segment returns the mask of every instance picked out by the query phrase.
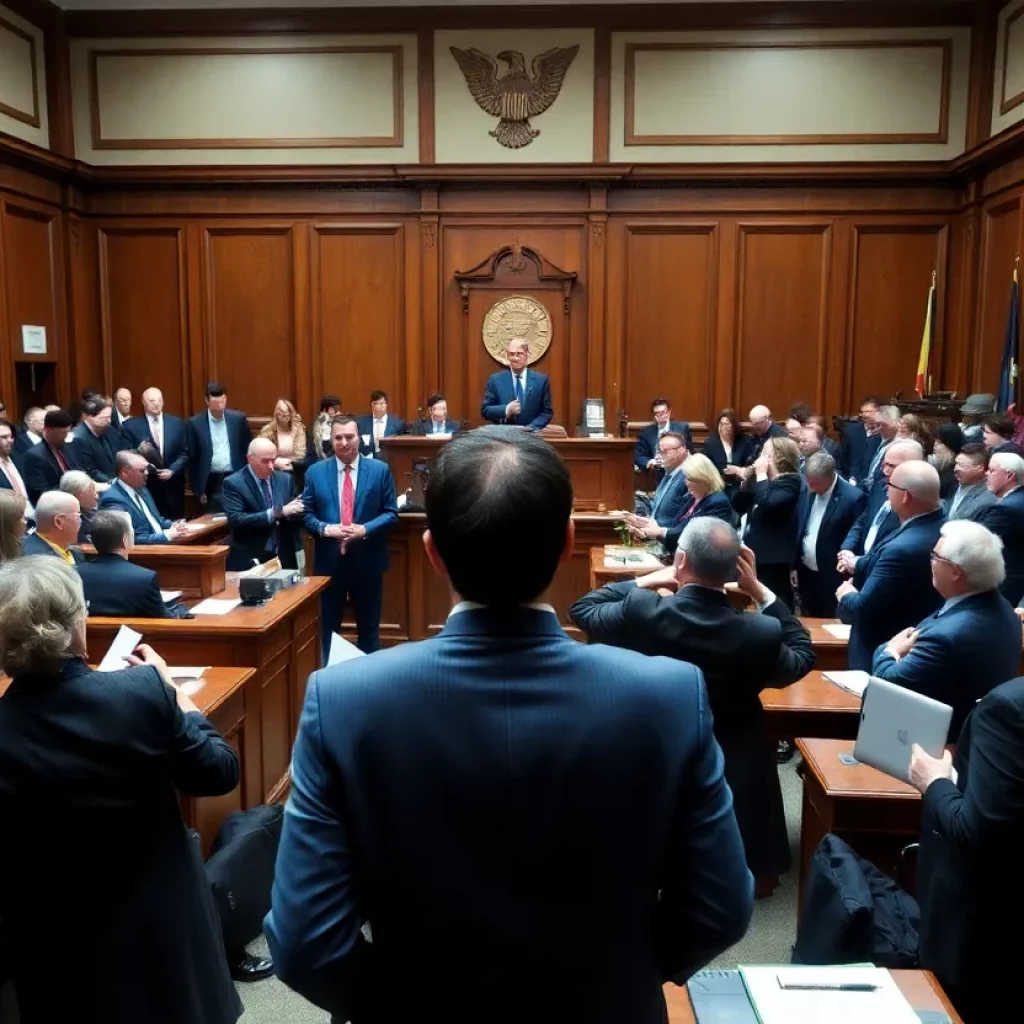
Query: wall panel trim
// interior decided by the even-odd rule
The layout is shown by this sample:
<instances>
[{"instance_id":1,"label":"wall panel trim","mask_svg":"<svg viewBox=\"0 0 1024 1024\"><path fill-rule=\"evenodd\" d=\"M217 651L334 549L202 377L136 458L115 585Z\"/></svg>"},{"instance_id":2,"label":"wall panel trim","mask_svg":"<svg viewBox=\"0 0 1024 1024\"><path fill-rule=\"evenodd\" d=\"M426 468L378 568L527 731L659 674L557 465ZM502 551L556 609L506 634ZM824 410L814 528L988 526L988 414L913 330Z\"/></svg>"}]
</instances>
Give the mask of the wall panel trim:
<instances>
[{"instance_id":1,"label":"wall panel trim","mask_svg":"<svg viewBox=\"0 0 1024 1024\"><path fill-rule=\"evenodd\" d=\"M0 113L20 122L37 129L41 127L41 119L38 90L37 45L36 38L18 26L0 17L0 29L8 32L28 42L30 49L30 70L32 81L32 107L30 111L21 110L0 101Z\"/></svg>"},{"instance_id":2,"label":"wall panel trim","mask_svg":"<svg viewBox=\"0 0 1024 1024\"><path fill-rule=\"evenodd\" d=\"M1007 18L1003 28L1002 51L1001 86L1000 99L1000 115L1005 115L1024 102L1024 89L1009 98L1006 93L1009 61L1009 45L1011 28L1024 14L1024 5Z\"/></svg>"}]
</instances>

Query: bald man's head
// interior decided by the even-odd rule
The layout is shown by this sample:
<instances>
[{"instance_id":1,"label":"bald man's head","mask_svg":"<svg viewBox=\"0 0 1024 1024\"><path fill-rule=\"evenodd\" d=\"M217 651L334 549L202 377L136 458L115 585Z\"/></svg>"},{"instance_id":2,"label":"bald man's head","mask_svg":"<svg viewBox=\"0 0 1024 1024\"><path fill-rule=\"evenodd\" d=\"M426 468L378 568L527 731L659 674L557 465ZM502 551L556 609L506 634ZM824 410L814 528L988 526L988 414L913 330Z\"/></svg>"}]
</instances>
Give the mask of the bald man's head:
<instances>
[{"instance_id":1,"label":"bald man's head","mask_svg":"<svg viewBox=\"0 0 1024 1024\"><path fill-rule=\"evenodd\" d=\"M271 440L260 437L251 441L248 448L247 459L249 466L258 479L262 480L269 479L274 469L274 464L278 454L277 448Z\"/></svg>"},{"instance_id":2,"label":"bald man's head","mask_svg":"<svg viewBox=\"0 0 1024 1024\"><path fill-rule=\"evenodd\" d=\"M142 399L144 409L147 415L155 417L162 413L164 401L162 393L159 388L152 387L147 389L143 392Z\"/></svg>"},{"instance_id":3,"label":"bald man's head","mask_svg":"<svg viewBox=\"0 0 1024 1024\"><path fill-rule=\"evenodd\" d=\"M757 405L750 410L749 417L753 431L757 436L761 436L767 432L771 425L771 412L765 405Z\"/></svg>"},{"instance_id":4,"label":"bald man's head","mask_svg":"<svg viewBox=\"0 0 1024 1024\"><path fill-rule=\"evenodd\" d=\"M77 541L80 524L80 502L71 494L60 491L47 491L41 495L35 507L37 532L47 539L66 549Z\"/></svg>"},{"instance_id":5,"label":"bald man's head","mask_svg":"<svg viewBox=\"0 0 1024 1024\"><path fill-rule=\"evenodd\" d=\"M935 510L940 506L940 480L937 470L927 462L912 460L895 467L889 480L889 498L891 505L902 523L911 517Z\"/></svg>"}]
</instances>

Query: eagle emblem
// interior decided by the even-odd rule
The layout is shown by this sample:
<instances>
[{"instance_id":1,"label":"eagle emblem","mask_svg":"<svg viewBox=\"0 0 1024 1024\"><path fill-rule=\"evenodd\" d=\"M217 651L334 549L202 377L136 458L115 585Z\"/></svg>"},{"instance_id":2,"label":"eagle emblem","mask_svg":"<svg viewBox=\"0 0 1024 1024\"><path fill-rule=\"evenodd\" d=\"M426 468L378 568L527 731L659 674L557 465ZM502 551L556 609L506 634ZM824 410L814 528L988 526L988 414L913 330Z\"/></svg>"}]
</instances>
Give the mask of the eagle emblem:
<instances>
[{"instance_id":1,"label":"eagle emblem","mask_svg":"<svg viewBox=\"0 0 1024 1024\"><path fill-rule=\"evenodd\" d=\"M552 105L559 95L565 76L579 49L579 45L556 47L535 57L532 63L532 76L527 72L523 53L506 49L496 55L509 66L508 73L498 78L499 66L496 59L474 48L466 50L450 47L451 52L464 74L469 90L479 106L487 113L500 118L495 130L488 133L501 145L511 149L523 148L541 133L530 126L529 118L540 115Z\"/></svg>"}]
</instances>

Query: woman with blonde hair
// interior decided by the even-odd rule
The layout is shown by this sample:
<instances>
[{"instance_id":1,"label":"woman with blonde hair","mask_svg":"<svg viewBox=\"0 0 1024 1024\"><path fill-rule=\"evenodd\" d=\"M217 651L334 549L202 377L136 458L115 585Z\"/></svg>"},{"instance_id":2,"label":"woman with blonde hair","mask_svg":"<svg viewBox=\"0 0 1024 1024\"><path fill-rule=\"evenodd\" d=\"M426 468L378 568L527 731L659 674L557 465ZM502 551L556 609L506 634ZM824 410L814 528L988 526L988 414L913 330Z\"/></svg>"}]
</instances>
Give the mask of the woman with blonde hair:
<instances>
[{"instance_id":1,"label":"woman with blonde hair","mask_svg":"<svg viewBox=\"0 0 1024 1024\"><path fill-rule=\"evenodd\" d=\"M682 509L673 524L667 531L663 539L665 546L669 552L674 552L684 528L694 519L705 517L715 517L735 526L736 516L726 491L726 484L713 462L704 454L691 454L683 463L682 470L686 478L690 500Z\"/></svg>"},{"instance_id":2,"label":"woman with blonde hair","mask_svg":"<svg viewBox=\"0 0 1024 1024\"><path fill-rule=\"evenodd\" d=\"M26 530L25 513L27 505L25 498L10 489L0 489L0 562L6 562L22 555L22 540Z\"/></svg>"},{"instance_id":3,"label":"woman with blonde hair","mask_svg":"<svg viewBox=\"0 0 1024 1024\"><path fill-rule=\"evenodd\" d=\"M307 454L307 443L306 430L301 417L291 402L282 397L276 404L272 419L260 430L260 436L272 440L278 449L278 456L275 462L275 468L287 472L293 472L296 467L304 465Z\"/></svg>"},{"instance_id":4,"label":"woman with blonde hair","mask_svg":"<svg viewBox=\"0 0 1024 1024\"><path fill-rule=\"evenodd\" d=\"M754 466L754 477L747 481L734 498L736 512L747 514L744 542L755 554L759 581L794 611L794 597L789 575L798 558L799 508L802 483L800 472L800 450L790 438L774 437L766 441Z\"/></svg>"}]
</instances>

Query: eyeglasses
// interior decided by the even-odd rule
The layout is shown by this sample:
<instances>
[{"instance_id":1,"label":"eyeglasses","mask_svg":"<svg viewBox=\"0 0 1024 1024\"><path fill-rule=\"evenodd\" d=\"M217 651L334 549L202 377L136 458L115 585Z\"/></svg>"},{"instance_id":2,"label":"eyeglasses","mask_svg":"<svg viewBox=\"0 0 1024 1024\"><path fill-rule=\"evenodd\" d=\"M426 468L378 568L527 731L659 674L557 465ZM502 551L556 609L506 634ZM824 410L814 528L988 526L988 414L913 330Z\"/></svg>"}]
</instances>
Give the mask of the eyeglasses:
<instances>
[{"instance_id":1,"label":"eyeglasses","mask_svg":"<svg viewBox=\"0 0 1024 1024\"><path fill-rule=\"evenodd\" d=\"M908 489L899 485L894 484L891 480L887 483L889 487L903 492L905 493L909 493Z\"/></svg>"},{"instance_id":2,"label":"eyeglasses","mask_svg":"<svg viewBox=\"0 0 1024 1024\"><path fill-rule=\"evenodd\" d=\"M933 562L940 561L945 562L951 565L956 565L956 563L949 559L939 554L934 549L930 553L930 560Z\"/></svg>"}]
</instances>

